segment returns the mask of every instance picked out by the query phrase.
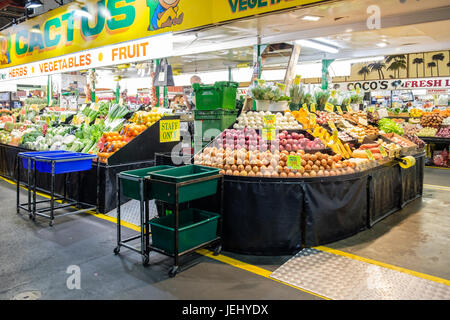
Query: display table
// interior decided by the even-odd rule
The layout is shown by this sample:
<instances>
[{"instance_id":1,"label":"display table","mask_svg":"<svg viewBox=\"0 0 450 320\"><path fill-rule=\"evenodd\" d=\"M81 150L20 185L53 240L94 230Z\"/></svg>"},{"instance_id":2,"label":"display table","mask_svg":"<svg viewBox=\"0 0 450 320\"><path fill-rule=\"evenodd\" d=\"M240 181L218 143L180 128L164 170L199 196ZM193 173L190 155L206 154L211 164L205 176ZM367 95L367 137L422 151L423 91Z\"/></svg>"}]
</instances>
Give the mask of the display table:
<instances>
[{"instance_id":1,"label":"display table","mask_svg":"<svg viewBox=\"0 0 450 320\"><path fill-rule=\"evenodd\" d=\"M384 218L397 211L410 202L422 196L424 171L424 154L415 155L417 165L405 170L393 161L366 171L346 176L298 179L252 178L233 176L225 176L224 195L223 245L225 250L237 253L259 255L288 255L293 254L302 248L323 245L349 237L369 228ZM201 204L205 210L213 210L218 200L211 198Z\"/></svg>"}]
</instances>

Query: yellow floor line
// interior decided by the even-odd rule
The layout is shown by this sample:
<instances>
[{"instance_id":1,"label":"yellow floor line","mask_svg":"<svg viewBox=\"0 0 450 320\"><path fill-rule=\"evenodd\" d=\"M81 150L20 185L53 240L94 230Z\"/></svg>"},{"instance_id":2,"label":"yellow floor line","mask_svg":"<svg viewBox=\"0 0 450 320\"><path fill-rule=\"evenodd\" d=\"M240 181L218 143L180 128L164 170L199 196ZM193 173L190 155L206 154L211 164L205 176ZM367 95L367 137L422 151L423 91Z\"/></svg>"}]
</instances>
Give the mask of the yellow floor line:
<instances>
[{"instance_id":1,"label":"yellow floor line","mask_svg":"<svg viewBox=\"0 0 450 320\"><path fill-rule=\"evenodd\" d=\"M440 167L430 166L426 166L426 168L440 169L445 170L450 170L450 168Z\"/></svg>"},{"instance_id":2,"label":"yellow floor line","mask_svg":"<svg viewBox=\"0 0 450 320\"><path fill-rule=\"evenodd\" d=\"M450 280L448 280L441 278L425 274L400 267L377 261L375 260L362 257L352 254L338 250L322 246L314 247L315 249L345 257L364 262L386 268L404 273L421 278L450 286Z\"/></svg>"},{"instance_id":3,"label":"yellow floor line","mask_svg":"<svg viewBox=\"0 0 450 320\"><path fill-rule=\"evenodd\" d=\"M225 256L221 254L214 256L213 252L205 249L199 249L195 252L216 260L235 267L241 269L245 270L258 275L266 278L283 284L304 292L327 300L332 300L328 298L315 293L279 280L271 277L272 271L267 270L244 262Z\"/></svg>"},{"instance_id":4,"label":"yellow floor line","mask_svg":"<svg viewBox=\"0 0 450 320\"><path fill-rule=\"evenodd\" d=\"M426 188L441 190L446 191L450 191L450 187L436 185L424 184L423 186Z\"/></svg>"}]
</instances>

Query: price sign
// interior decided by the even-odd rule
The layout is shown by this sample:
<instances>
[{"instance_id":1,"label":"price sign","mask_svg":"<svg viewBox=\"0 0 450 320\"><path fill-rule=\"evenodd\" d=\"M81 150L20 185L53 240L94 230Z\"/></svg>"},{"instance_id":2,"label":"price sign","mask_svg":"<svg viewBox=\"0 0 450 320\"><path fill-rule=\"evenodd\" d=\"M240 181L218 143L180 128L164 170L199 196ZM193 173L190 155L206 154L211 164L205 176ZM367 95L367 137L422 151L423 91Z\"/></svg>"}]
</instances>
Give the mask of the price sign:
<instances>
[{"instance_id":1,"label":"price sign","mask_svg":"<svg viewBox=\"0 0 450 320\"><path fill-rule=\"evenodd\" d=\"M359 123L364 126L367 126L368 124L367 120L361 117L359 117L358 120Z\"/></svg>"},{"instance_id":2,"label":"price sign","mask_svg":"<svg viewBox=\"0 0 450 320\"><path fill-rule=\"evenodd\" d=\"M66 120L66 116L63 112L61 115L60 121L61 119L61 122L65 122Z\"/></svg>"},{"instance_id":3,"label":"price sign","mask_svg":"<svg viewBox=\"0 0 450 320\"><path fill-rule=\"evenodd\" d=\"M296 75L295 80L294 78L294 83L295 85L299 85L300 83L301 75Z\"/></svg>"},{"instance_id":4,"label":"price sign","mask_svg":"<svg viewBox=\"0 0 450 320\"><path fill-rule=\"evenodd\" d=\"M75 124L76 124L78 119L76 114L75 116L74 114L73 120L72 118L72 123Z\"/></svg>"},{"instance_id":5,"label":"price sign","mask_svg":"<svg viewBox=\"0 0 450 320\"><path fill-rule=\"evenodd\" d=\"M55 115L53 114L51 114L51 121L55 121Z\"/></svg>"},{"instance_id":6,"label":"price sign","mask_svg":"<svg viewBox=\"0 0 450 320\"><path fill-rule=\"evenodd\" d=\"M306 103L302 105L302 109L306 111L308 114L309 112L309 111Z\"/></svg>"},{"instance_id":7,"label":"price sign","mask_svg":"<svg viewBox=\"0 0 450 320\"><path fill-rule=\"evenodd\" d=\"M49 124L50 122L50 117L46 116L45 119L46 123Z\"/></svg>"},{"instance_id":8,"label":"price sign","mask_svg":"<svg viewBox=\"0 0 450 320\"><path fill-rule=\"evenodd\" d=\"M352 111L350 106L349 103L346 107L347 112L350 113Z\"/></svg>"},{"instance_id":9,"label":"price sign","mask_svg":"<svg viewBox=\"0 0 450 320\"><path fill-rule=\"evenodd\" d=\"M337 130L333 130L332 133L333 139L336 140L338 139L338 131Z\"/></svg>"},{"instance_id":10,"label":"price sign","mask_svg":"<svg viewBox=\"0 0 450 320\"><path fill-rule=\"evenodd\" d=\"M310 108L311 112L315 113L316 111L316 106L313 102L313 104L311 104Z\"/></svg>"},{"instance_id":11,"label":"price sign","mask_svg":"<svg viewBox=\"0 0 450 320\"><path fill-rule=\"evenodd\" d=\"M276 125L276 116L274 115L264 115L263 120L264 127L269 128L274 128Z\"/></svg>"},{"instance_id":12,"label":"price sign","mask_svg":"<svg viewBox=\"0 0 450 320\"><path fill-rule=\"evenodd\" d=\"M89 118L86 118L84 122L87 126L88 125L90 124Z\"/></svg>"},{"instance_id":13,"label":"price sign","mask_svg":"<svg viewBox=\"0 0 450 320\"><path fill-rule=\"evenodd\" d=\"M289 169L296 170L300 170L301 168L301 156L294 155L290 155L288 156L287 157L286 165Z\"/></svg>"},{"instance_id":14,"label":"price sign","mask_svg":"<svg viewBox=\"0 0 450 320\"><path fill-rule=\"evenodd\" d=\"M95 125L98 125L99 124L101 120L97 118L95 121Z\"/></svg>"},{"instance_id":15,"label":"price sign","mask_svg":"<svg viewBox=\"0 0 450 320\"><path fill-rule=\"evenodd\" d=\"M369 160L375 160L375 159L371 151L367 149L365 151L367 155Z\"/></svg>"},{"instance_id":16,"label":"price sign","mask_svg":"<svg viewBox=\"0 0 450 320\"><path fill-rule=\"evenodd\" d=\"M334 111L334 105L331 104L327 102L325 106L325 110L331 113L332 112Z\"/></svg>"},{"instance_id":17,"label":"price sign","mask_svg":"<svg viewBox=\"0 0 450 320\"><path fill-rule=\"evenodd\" d=\"M368 108L369 112L374 113L375 111L375 106L372 106Z\"/></svg>"},{"instance_id":18,"label":"price sign","mask_svg":"<svg viewBox=\"0 0 450 320\"><path fill-rule=\"evenodd\" d=\"M260 79L258 80L257 81L260 86L261 86L265 84L265 80L261 79Z\"/></svg>"},{"instance_id":19,"label":"price sign","mask_svg":"<svg viewBox=\"0 0 450 320\"><path fill-rule=\"evenodd\" d=\"M316 115L313 113L312 113L308 116L310 116L310 121L311 125L315 126L317 122L316 121Z\"/></svg>"},{"instance_id":20,"label":"price sign","mask_svg":"<svg viewBox=\"0 0 450 320\"><path fill-rule=\"evenodd\" d=\"M336 96L337 92L336 90L332 90L331 93L331 97L335 98L334 97Z\"/></svg>"},{"instance_id":21,"label":"price sign","mask_svg":"<svg viewBox=\"0 0 450 320\"><path fill-rule=\"evenodd\" d=\"M379 147L380 152L383 157L388 157L388 155L385 149L381 144Z\"/></svg>"},{"instance_id":22,"label":"price sign","mask_svg":"<svg viewBox=\"0 0 450 320\"><path fill-rule=\"evenodd\" d=\"M341 110L341 106L336 106L336 108L339 114L342 115L343 113L342 108Z\"/></svg>"},{"instance_id":23,"label":"price sign","mask_svg":"<svg viewBox=\"0 0 450 320\"><path fill-rule=\"evenodd\" d=\"M329 120L328 123L329 126L332 131L337 131L337 129L333 121Z\"/></svg>"},{"instance_id":24,"label":"price sign","mask_svg":"<svg viewBox=\"0 0 450 320\"><path fill-rule=\"evenodd\" d=\"M273 128L263 128L262 130L262 134L263 140L267 141L271 141L275 140L276 136L276 130Z\"/></svg>"},{"instance_id":25,"label":"price sign","mask_svg":"<svg viewBox=\"0 0 450 320\"><path fill-rule=\"evenodd\" d=\"M98 104L94 104L91 108L93 110L97 112L99 111L99 105Z\"/></svg>"}]
</instances>

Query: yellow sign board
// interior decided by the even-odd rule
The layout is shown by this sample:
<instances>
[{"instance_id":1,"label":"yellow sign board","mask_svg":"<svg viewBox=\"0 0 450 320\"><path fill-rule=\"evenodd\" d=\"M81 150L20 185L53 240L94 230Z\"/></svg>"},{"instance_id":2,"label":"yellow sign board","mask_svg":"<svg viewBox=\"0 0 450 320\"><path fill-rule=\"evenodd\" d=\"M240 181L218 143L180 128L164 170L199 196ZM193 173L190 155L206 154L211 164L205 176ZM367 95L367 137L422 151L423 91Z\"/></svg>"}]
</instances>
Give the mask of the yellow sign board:
<instances>
[{"instance_id":1,"label":"yellow sign board","mask_svg":"<svg viewBox=\"0 0 450 320\"><path fill-rule=\"evenodd\" d=\"M163 33L183 31L265 13L323 1L321 0L174 0L84 0L72 2L62 6L0 32L0 68L15 66L109 45L144 38ZM139 47L125 48L118 54L127 55L139 55Z\"/></svg>"},{"instance_id":2,"label":"yellow sign board","mask_svg":"<svg viewBox=\"0 0 450 320\"><path fill-rule=\"evenodd\" d=\"M332 112L334 111L334 105L330 103L327 102L325 106L325 110L331 113Z\"/></svg>"},{"instance_id":3,"label":"yellow sign board","mask_svg":"<svg viewBox=\"0 0 450 320\"><path fill-rule=\"evenodd\" d=\"M295 80L294 78L294 83L295 85L299 85L300 84L301 76L302 75L296 75Z\"/></svg>"},{"instance_id":4,"label":"yellow sign board","mask_svg":"<svg viewBox=\"0 0 450 320\"><path fill-rule=\"evenodd\" d=\"M339 114L342 115L343 113L342 108L341 110L341 106L336 106L336 108Z\"/></svg>"},{"instance_id":5,"label":"yellow sign board","mask_svg":"<svg viewBox=\"0 0 450 320\"><path fill-rule=\"evenodd\" d=\"M311 104L310 109L311 112L314 113L316 112L316 106L313 102L313 104Z\"/></svg>"},{"instance_id":6,"label":"yellow sign board","mask_svg":"<svg viewBox=\"0 0 450 320\"><path fill-rule=\"evenodd\" d=\"M264 115L263 120L263 124L265 128L274 128L276 125L276 116L272 114L273 115Z\"/></svg>"},{"instance_id":7,"label":"yellow sign board","mask_svg":"<svg viewBox=\"0 0 450 320\"><path fill-rule=\"evenodd\" d=\"M302 108L308 115L309 111L306 103L302 105Z\"/></svg>"},{"instance_id":8,"label":"yellow sign board","mask_svg":"<svg viewBox=\"0 0 450 320\"><path fill-rule=\"evenodd\" d=\"M262 134L263 140L268 141L272 141L276 139L276 130L273 128L263 128L262 130Z\"/></svg>"},{"instance_id":9,"label":"yellow sign board","mask_svg":"<svg viewBox=\"0 0 450 320\"><path fill-rule=\"evenodd\" d=\"M289 169L294 170L300 170L301 168L301 156L294 155L290 155L288 156L287 157L286 165Z\"/></svg>"},{"instance_id":10,"label":"yellow sign board","mask_svg":"<svg viewBox=\"0 0 450 320\"><path fill-rule=\"evenodd\" d=\"M161 120L160 123L160 143L175 142L180 141L180 121L181 120L178 119L174 120Z\"/></svg>"}]
</instances>

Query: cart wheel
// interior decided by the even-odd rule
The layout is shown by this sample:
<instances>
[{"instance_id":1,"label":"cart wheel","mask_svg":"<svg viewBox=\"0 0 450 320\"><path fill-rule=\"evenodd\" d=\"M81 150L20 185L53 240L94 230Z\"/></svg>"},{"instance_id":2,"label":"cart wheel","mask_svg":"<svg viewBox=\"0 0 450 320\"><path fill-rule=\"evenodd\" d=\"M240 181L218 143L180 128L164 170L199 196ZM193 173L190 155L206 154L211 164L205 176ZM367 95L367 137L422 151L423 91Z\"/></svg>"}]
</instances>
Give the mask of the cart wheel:
<instances>
[{"instance_id":1,"label":"cart wheel","mask_svg":"<svg viewBox=\"0 0 450 320\"><path fill-rule=\"evenodd\" d=\"M213 255L216 256L220 254L222 250L222 245L218 245L214 250L214 251Z\"/></svg>"},{"instance_id":2,"label":"cart wheel","mask_svg":"<svg viewBox=\"0 0 450 320\"><path fill-rule=\"evenodd\" d=\"M31 219L33 220L31 221L36 221L36 218L33 214Z\"/></svg>"},{"instance_id":3,"label":"cart wheel","mask_svg":"<svg viewBox=\"0 0 450 320\"><path fill-rule=\"evenodd\" d=\"M120 252L120 246L118 246L115 248L114 249L113 251L115 255L118 255Z\"/></svg>"},{"instance_id":4,"label":"cart wheel","mask_svg":"<svg viewBox=\"0 0 450 320\"><path fill-rule=\"evenodd\" d=\"M30 217L28 218L32 220L33 219L33 215L31 214L27 215Z\"/></svg>"},{"instance_id":5,"label":"cart wheel","mask_svg":"<svg viewBox=\"0 0 450 320\"><path fill-rule=\"evenodd\" d=\"M173 266L169 271L168 275L172 278L175 277L178 272L179 267L177 266Z\"/></svg>"},{"instance_id":6,"label":"cart wheel","mask_svg":"<svg viewBox=\"0 0 450 320\"><path fill-rule=\"evenodd\" d=\"M52 219L49 224L50 227L53 227L54 223L54 222Z\"/></svg>"},{"instance_id":7,"label":"cart wheel","mask_svg":"<svg viewBox=\"0 0 450 320\"><path fill-rule=\"evenodd\" d=\"M143 255L143 264L144 266L148 266L149 264L149 257L145 255L144 257Z\"/></svg>"}]
</instances>

